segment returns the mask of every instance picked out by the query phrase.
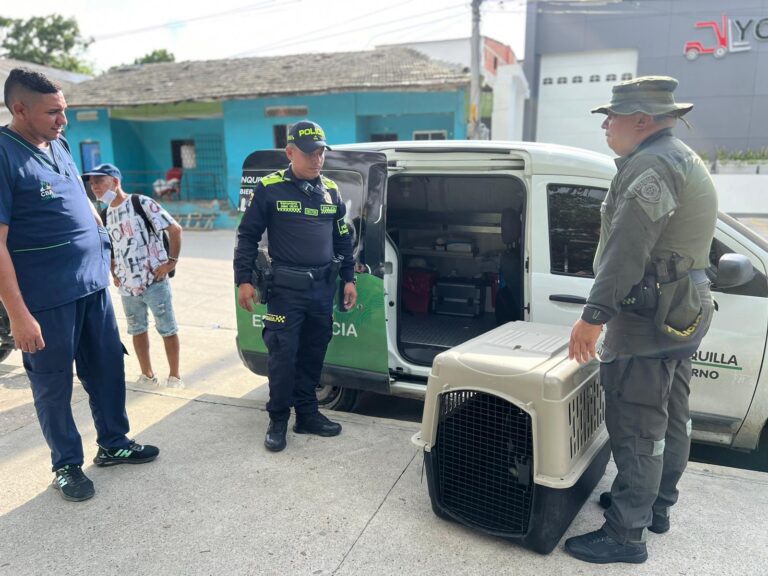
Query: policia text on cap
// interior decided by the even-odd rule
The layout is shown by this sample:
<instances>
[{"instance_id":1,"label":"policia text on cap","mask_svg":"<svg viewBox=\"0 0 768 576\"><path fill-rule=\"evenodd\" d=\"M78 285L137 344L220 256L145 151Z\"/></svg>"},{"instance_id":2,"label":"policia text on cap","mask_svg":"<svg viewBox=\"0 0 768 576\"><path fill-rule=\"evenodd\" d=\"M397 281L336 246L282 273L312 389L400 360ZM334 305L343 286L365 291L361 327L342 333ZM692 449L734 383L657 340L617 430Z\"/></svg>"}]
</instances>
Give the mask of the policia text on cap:
<instances>
[{"instance_id":1,"label":"policia text on cap","mask_svg":"<svg viewBox=\"0 0 768 576\"><path fill-rule=\"evenodd\" d=\"M343 281L343 303L346 310L353 307L357 300L354 275L351 236L345 220L346 209L335 182L321 175L327 145L323 128L311 121L301 121L289 130L286 153L291 165L261 179L239 226L234 262L239 305L252 312L256 297L267 302L267 313L264 322L263 338L268 351L268 370L270 397L267 405L270 421L265 440L266 448L275 452L285 448L287 427L291 405L296 413L294 432L330 436L339 434L342 427L319 413L316 392L327 347L332 336L333 306L337 275ZM252 281L260 241L266 229L269 236L269 253L272 263L270 272L261 267L258 273L262 279L269 278L270 282L261 285L262 294L257 294Z\"/></svg>"},{"instance_id":2,"label":"policia text on cap","mask_svg":"<svg viewBox=\"0 0 768 576\"><path fill-rule=\"evenodd\" d=\"M717 214L716 192L708 172L700 158L671 132L678 119L693 108L692 104L676 103L673 96L678 81L669 77L643 77L615 85L611 102L592 111L607 115L602 125L610 148L620 156L616 161L618 170L601 210L601 234L594 265L595 280L582 315L572 329L569 356L583 363L596 356L595 345L605 323L607 330L601 355L600 378L605 388L607 428L618 473L609 492L602 495L601 502L606 508L604 525L599 530L566 540L566 551L579 559L596 563L646 561L646 530L662 533L670 529L670 509L678 500L677 484L687 464L691 427L688 400L692 356L710 325L713 307L706 273Z\"/></svg>"}]
</instances>

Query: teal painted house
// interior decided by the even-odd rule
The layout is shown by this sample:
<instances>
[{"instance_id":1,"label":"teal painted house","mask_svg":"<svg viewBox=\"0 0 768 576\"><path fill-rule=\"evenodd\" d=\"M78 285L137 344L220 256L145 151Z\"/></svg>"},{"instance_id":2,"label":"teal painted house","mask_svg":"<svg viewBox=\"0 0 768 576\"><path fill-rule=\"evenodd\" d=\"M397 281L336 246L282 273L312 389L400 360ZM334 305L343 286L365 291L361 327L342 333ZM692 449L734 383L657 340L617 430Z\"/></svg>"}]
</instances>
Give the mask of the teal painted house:
<instances>
[{"instance_id":1,"label":"teal painted house","mask_svg":"<svg viewBox=\"0 0 768 576\"><path fill-rule=\"evenodd\" d=\"M228 213L237 207L242 162L253 150L285 147L288 126L307 117L323 125L331 144L384 140L465 139L469 75L466 70L436 61L407 48L397 47L364 52L319 54L143 65L120 68L71 88L65 95L70 106L66 134L79 167L84 171L101 162L113 162L122 169L125 190L154 195L175 203L177 213L206 213L205 225L226 226ZM180 186L170 180L180 176ZM190 220L188 226L202 225Z\"/></svg>"}]
</instances>

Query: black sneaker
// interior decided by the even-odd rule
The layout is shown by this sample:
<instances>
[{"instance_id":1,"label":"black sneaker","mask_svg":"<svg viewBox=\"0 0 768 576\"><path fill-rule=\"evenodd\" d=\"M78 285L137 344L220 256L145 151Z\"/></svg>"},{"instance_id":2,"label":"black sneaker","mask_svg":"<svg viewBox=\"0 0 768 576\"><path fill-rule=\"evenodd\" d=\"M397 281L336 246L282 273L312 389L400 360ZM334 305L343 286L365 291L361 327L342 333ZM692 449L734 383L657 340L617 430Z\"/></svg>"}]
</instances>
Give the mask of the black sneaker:
<instances>
[{"instance_id":1,"label":"black sneaker","mask_svg":"<svg viewBox=\"0 0 768 576\"><path fill-rule=\"evenodd\" d=\"M670 517L654 513L652 517L652 522L648 529L657 534L662 534L668 532L670 529ZM607 491L600 494L599 501L600 506L605 509L610 508L612 501L611 492Z\"/></svg>"},{"instance_id":2,"label":"black sneaker","mask_svg":"<svg viewBox=\"0 0 768 576\"><path fill-rule=\"evenodd\" d=\"M333 422L321 413L317 412L312 414L307 414L297 415L295 424L293 428L294 432L300 434L312 434L327 437L335 436L341 433L342 427L340 424Z\"/></svg>"},{"instance_id":3,"label":"black sneaker","mask_svg":"<svg viewBox=\"0 0 768 576\"><path fill-rule=\"evenodd\" d=\"M565 543L565 550L572 556L586 562L602 564L619 562L628 563L644 563L648 557L645 543L634 545L620 543L612 538L602 528L596 531L567 539Z\"/></svg>"},{"instance_id":4,"label":"black sneaker","mask_svg":"<svg viewBox=\"0 0 768 576\"><path fill-rule=\"evenodd\" d=\"M100 446L97 454L93 461L98 466L109 466L126 463L131 464L140 464L152 461L158 456L160 450L156 447L151 445L141 445L132 440L128 446L121 448L106 449Z\"/></svg>"},{"instance_id":5,"label":"black sneaker","mask_svg":"<svg viewBox=\"0 0 768 576\"><path fill-rule=\"evenodd\" d=\"M70 501L83 501L89 499L94 496L95 492L94 486L91 480L85 476L80 465L69 464L54 470L55 477L51 485L59 491L63 499Z\"/></svg>"}]
</instances>

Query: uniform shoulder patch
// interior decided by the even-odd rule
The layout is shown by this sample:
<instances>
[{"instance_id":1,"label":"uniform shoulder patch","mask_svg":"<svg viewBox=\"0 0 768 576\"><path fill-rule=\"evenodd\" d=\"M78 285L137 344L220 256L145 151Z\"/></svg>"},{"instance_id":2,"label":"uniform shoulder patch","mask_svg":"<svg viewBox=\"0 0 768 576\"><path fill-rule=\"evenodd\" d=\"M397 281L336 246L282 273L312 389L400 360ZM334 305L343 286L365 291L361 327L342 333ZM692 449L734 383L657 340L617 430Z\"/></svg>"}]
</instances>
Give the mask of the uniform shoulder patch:
<instances>
[{"instance_id":1,"label":"uniform shoulder patch","mask_svg":"<svg viewBox=\"0 0 768 576\"><path fill-rule=\"evenodd\" d=\"M284 171L277 171L279 172L274 172L263 177L260 182L263 186L267 186L273 184L279 183L284 181Z\"/></svg>"},{"instance_id":2,"label":"uniform shoulder patch","mask_svg":"<svg viewBox=\"0 0 768 576\"><path fill-rule=\"evenodd\" d=\"M340 202L341 200L340 192L337 184L332 180L322 175L321 176L321 183L325 189L324 198L325 203L334 203L333 196L328 190L334 190L337 201Z\"/></svg>"},{"instance_id":3,"label":"uniform shoulder patch","mask_svg":"<svg viewBox=\"0 0 768 576\"><path fill-rule=\"evenodd\" d=\"M331 189L338 189L338 185L332 180L326 177L321 175L321 180L324 186Z\"/></svg>"},{"instance_id":4,"label":"uniform shoulder patch","mask_svg":"<svg viewBox=\"0 0 768 576\"><path fill-rule=\"evenodd\" d=\"M631 194L647 202L656 203L660 201L662 196L662 188L664 185L663 181L654 169L650 168L646 170L629 185L628 189Z\"/></svg>"},{"instance_id":5,"label":"uniform shoulder patch","mask_svg":"<svg viewBox=\"0 0 768 576\"><path fill-rule=\"evenodd\" d=\"M677 209L677 202L667 182L652 168L648 168L628 184L624 196L630 199L634 198L653 222Z\"/></svg>"}]
</instances>

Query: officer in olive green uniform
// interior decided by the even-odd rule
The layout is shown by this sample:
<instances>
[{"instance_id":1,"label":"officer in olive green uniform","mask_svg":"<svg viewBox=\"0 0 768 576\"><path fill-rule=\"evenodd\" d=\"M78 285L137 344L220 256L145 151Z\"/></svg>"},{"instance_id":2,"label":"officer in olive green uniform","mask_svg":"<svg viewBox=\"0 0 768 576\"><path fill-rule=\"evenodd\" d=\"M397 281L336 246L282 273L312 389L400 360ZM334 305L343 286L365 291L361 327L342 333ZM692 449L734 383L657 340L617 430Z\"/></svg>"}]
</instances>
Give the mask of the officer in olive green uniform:
<instances>
[{"instance_id":1,"label":"officer in olive green uniform","mask_svg":"<svg viewBox=\"0 0 768 576\"><path fill-rule=\"evenodd\" d=\"M607 330L601 355L600 377L606 393L606 423L618 472L610 492L602 495L601 502L607 509L602 529L566 540L565 548L571 555L591 563L644 562L647 558L645 539L648 529L660 534L669 530L669 509L678 499L677 484L688 461L691 427L688 403L691 359L711 321L713 307L706 273L717 214L716 190L704 164L691 149L671 134L673 125L694 106L673 101L677 80L667 77L643 77L615 85L611 103L592 110L607 115L603 125L609 146L620 156L616 161L618 170L602 208L601 236L595 259L595 280L581 319L573 326L569 356L585 363L595 356L595 344L605 323Z\"/></svg>"}]
</instances>

